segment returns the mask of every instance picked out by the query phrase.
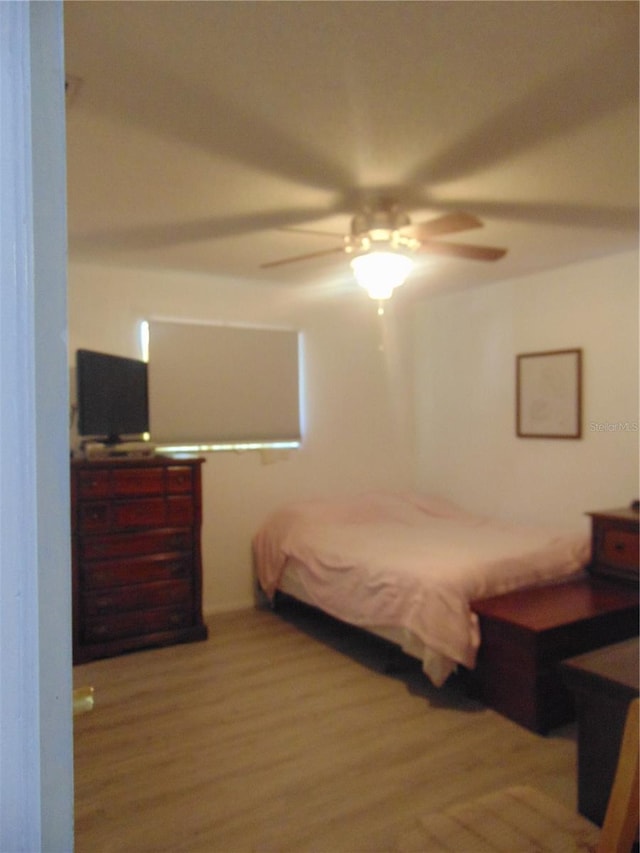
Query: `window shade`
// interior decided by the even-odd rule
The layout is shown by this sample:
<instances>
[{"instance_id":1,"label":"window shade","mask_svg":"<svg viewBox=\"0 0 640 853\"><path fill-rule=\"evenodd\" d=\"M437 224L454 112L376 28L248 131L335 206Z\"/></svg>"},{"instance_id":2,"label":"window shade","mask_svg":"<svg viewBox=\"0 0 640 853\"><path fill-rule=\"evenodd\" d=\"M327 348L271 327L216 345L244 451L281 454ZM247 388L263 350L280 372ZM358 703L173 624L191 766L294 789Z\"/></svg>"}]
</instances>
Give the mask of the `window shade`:
<instances>
[{"instance_id":1,"label":"window shade","mask_svg":"<svg viewBox=\"0 0 640 853\"><path fill-rule=\"evenodd\" d=\"M300 436L298 344L298 332L288 330L161 321L149 321L149 395L151 440L157 444L203 445L214 444L267 443L279 441L298 441Z\"/></svg>"}]
</instances>

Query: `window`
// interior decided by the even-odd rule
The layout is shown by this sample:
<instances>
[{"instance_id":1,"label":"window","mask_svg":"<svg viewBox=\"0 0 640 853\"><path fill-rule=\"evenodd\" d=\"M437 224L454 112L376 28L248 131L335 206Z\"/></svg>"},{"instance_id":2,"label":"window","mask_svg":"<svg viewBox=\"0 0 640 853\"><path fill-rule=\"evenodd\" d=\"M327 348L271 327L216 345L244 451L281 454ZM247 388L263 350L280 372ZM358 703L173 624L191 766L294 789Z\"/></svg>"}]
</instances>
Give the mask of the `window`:
<instances>
[{"instance_id":1,"label":"window","mask_svg":"<svg viewBox=\"0 0 640 853\"><path fill-rule=\"evenodd\" d=\"M155 444L165 448L198 450L264 447L296 447L300 444L299 333L292 330L151 320L148 326L149 393L151 438Z\"/></svg>"}]
</instances>

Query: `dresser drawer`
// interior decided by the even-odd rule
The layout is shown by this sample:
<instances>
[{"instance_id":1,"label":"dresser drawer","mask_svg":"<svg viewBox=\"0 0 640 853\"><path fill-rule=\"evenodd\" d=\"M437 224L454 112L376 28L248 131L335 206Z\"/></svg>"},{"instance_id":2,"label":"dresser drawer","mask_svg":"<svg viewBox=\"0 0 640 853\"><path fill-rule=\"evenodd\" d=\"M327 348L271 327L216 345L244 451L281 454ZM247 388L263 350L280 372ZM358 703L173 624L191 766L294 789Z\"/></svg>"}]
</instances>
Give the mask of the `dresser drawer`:
<instances>
[{"instance_id":1,"label":"dresser drawer","mask_svg":"<svg viewBox=\"0 0 640 853\"><path fill-rule=\"evenodd\" d=\"M144 583L154 581L190 578L193 571L193 556L189 553L170 557L164 555L120 560L89 561L84 564L81 579L81 585L84 590L99 589L106 589L123 585Z\"/></svg>"},{"instance_id":2,"label":"dresser drawer","mask_svg":"<svg viewBox=\"0 0 640 853\"><path fill-rule=\"evenodd\" d=\"M147 634L184 628L192 624L192 616L189 609L177 607L169 607L138 611L131 611L123 613L102 616L85 623L82 629L83 640L90 643L105 642L131 636L137 636L142 637Z\"/></svg>"},{"instance_id":3,"label":"dresser drawer","mask_svg":"<svg viewBox=\"0 0 640 853\"><path fill-rule=\"evenodd\" d=\"M154 609L161 606L182 607L188 607L192 596L192 584L187 580L165 581L117 587L88 593L83 597L84 611L87 616L93 617L98 615L124 612L134 610Z\"/></svg>"},{"instance_id":4,"label":"dresser drawer","mask_svg":"<svg viewBox=\"0 0 640 853\"><path fill-rule=\"evenodd\" d=\"M87 470L79 472L78 479L79 498L143 496L163 494L165 490L164 469L160 467L130 467L123 468L98 468L94 470ZM184 471L181 467L175 474L176 486L170 490L175 491L182 490L187 492L190 486L181 488L180 484L186 482L191 473L188 467L184 466Z\"/></svg>"},{"instance_id":5,"label":"dresser drawer","mask_svg":"<svg viewBox=\"0 0 640 853\"><path fill-rule=\"evenodd\" d=\"M638 571L639 554L638 535L628 531L610 527L604 530L599 546L596 558L616 568Z\"/></svg>"},{"instance_id":6,"label":"dresser drawer","mask_svg":"<svg viewBox=\"0 0 640 853\"><path fill-rule=\"evenodd\" d=\"M161 467L152 468L138 467L116 469L112 473L112 487L114 496L125 496L162 494L164 490L164 471Z\"/></svg>"},{"instance_id":7,"label":"dresser drawer","mask_svg":"<svg viewBox=\"0 0 640 853\"><path fill-rule=\"evenodd\" d=\"M80 505L78 512L78 527L81 532L106 532L110 529L111 523L110 503L106 502L87 502Z\"/></svg>"},{"instance_id":8,"label":"dresser drawer","mask_svg":"<svg viewBox=\"0 0 640 853\"><path fill-rule=\"evenodd\" d=\"M156 527L166 524L167 516L165 500L161 498L151 498L144 500L120 501L113 503L113 523L115 528Z\"/></svg>"},{"instance_id":9,"label":"dresser drawer","mask_svg":"<svg viewBox=\"0 0 640 853\"><path fill-rule=\"evenodd\" d=\"M165 554L177 552L191 552L193 543L192 532L186 529L180 530L147 531L135 533L127 533L105 536L88 536L80 539L80 551L82 559L89 560L133 556L148 554Z\"/></svg>"},{"instance_id":10,"label":"dresser drawer","mask_svg":"<svg viewBox=\"0 0 640 853\"><path fill-rule=\"evenodd\" d=\"M166 499L161 497L123 501L100 502L96 501L82 503L79 507L78 529L84 533L104 533L143 527L188 526L194 522L194 511L193 502L190 496L170 495Z\"/></svg>"},{"instance_id":11,"label":"dresser drawer","mask_svg":"<svg viewBox=\"0 0 640 853\"><path fill-rule=\"evenodd\" d=\"M194 510L193 503L190 497L186 496L169 496L166 503L167 523L172 526L186 526L191 525L194 521Z\"/></svg>"},{"instance_id":12,"label":"dresser drawer","mask_svg":"<svg viewBox=\"0 0 640 853\"><path fill-rule=\"evenodd\" d=\"M636 511L629 509L619 509L590 514L592 519L592 561L589 567L591 574L595 576L611 577L637 585L639 576L639 517Z\"/></svg>"},{"instance_id":13,"label":"dresser drawer","mask_svg":"<svg viewBox=\"0 0 640 853\"><path fill-rule=\"evenodd\" d=\"M110 474L108 470L102 469L96 469L94 470L84 470L79 472L77 477L78 489L79 498L96 498L109 496L110 492Z\"/></svg>"},{"instance_id":14,"label":"dresser drawer","mask_svg":"<svg viewBox=\"0 0 640 853\"><path fill-rule=\"evenodd\" d=\"M166 473L167 478L166 483L167 492L174 494L184 494L191 493L193 486L193 473L191 467L182 465L184 466L172 466L167 468Z\"/></svg>"}]
</instances>

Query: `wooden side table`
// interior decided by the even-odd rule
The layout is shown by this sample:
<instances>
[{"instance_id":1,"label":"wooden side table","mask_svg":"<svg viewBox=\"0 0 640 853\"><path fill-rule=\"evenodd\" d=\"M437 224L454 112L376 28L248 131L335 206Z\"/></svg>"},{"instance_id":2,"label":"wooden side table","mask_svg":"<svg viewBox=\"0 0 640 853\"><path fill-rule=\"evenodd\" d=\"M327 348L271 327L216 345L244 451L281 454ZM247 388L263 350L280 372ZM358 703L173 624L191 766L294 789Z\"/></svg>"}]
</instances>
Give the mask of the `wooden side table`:
<instances>
[{"instance_id":1,"label":"wooden side table","mask_svg":"<svg viewBox=\"0 0 640 853\"><path fill-rule=\"evenodd\" d=\"M563 679L575 695L578 724L578 806L580 813L602 826L617 763L623 730L629 703L639 695L639 641L635 638L566 660L560 667Z\"/></svg>"},{"instance_id":2,"label":"wooden side table","mask_svg":"<svg viewBox=\"0 0 640 853\"><path fill-rule=\"evenodd\" d=\"M566 658L638 635L639 604L637 592L629 586L611 581L587 577L572 582L517 591L473 602L472 608L480 618L481 643L476 670L481 700L486 704L518 723L536 732L543 733L574 718L574 698L560 677L557 665Z\"/></svg>"}]
</instances>

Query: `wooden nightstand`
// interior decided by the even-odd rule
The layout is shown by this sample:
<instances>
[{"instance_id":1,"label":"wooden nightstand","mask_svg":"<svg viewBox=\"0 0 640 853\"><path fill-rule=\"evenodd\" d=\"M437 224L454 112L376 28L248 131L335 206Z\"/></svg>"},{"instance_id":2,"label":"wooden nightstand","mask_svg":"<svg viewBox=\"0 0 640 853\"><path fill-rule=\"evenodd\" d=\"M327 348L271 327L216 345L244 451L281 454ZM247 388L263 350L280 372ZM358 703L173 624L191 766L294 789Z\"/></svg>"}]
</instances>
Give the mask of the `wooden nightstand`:
<instances>
[{"instance_id":1,"label":"wooden nightstand","mask_svg":"<svg viewBox=\"0 0 640 853\"><path fill-rule=\"evenodd\" d=\"M639 578L639 537L640 517L637 511L625 508L588 513L592 520L592 558L589 570L592 575L608 577L626 581L637 585Z\"/></svg>"}]
</instances>

